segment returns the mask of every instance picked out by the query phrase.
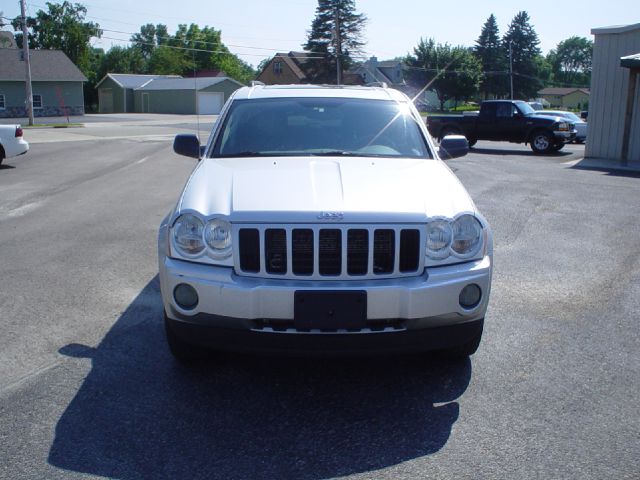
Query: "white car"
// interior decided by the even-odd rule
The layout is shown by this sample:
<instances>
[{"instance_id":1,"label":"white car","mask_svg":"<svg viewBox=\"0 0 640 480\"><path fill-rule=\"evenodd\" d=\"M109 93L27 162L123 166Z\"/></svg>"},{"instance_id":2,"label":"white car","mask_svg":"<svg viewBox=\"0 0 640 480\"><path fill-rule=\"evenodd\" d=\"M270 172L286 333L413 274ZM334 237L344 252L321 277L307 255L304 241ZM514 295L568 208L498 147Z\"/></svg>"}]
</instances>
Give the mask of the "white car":
<instances>
[{"instance_id":1,"label":"white car","mask_svg":"<svg viewBox=\"0 0 640 480\"><path fill-rule=\"evenodd\" d=\"M24 154L29 150L29 144L23 139L23 131L20 125L0 125L0 165L5 158L9 158Z\"/></svg>"},{"instance_id":2,"label":"white car","mask_svg":"<svg viewBox=\"0 0 640 480\"><path fill-rule=\"evenodd\" d=\"M158 235L159 269L167 338L172 353L180 360L191 360L206 353L206 349L284 352L290 354L346 354L440 350L451 356L469 356L479 347L491 287L493 246L491 229L458 179L440 158L463 156L469 149L464 136L446 137L436 149L418 112L403 93L383 87L342 87L294 85L241 87L226 103L206 146L201 147L195 135L178 135L173 143L175 152L200 159L173 209L163 221Z\"/></svg>"},{"instance_id":3,"label":"white car","mask_svg":"<svg viewBox=\"0 0 640 480\"><path fill-rule=\"evenodd\" d=\"M535 111L537 115L558 116L563 118L568 119L574 124L577 132L576 137L574 141L576 143L583 143L586 141L588 126L587 122L586 122L573 112L566 111L544 110Z\"/></svg>"}]
</instances>

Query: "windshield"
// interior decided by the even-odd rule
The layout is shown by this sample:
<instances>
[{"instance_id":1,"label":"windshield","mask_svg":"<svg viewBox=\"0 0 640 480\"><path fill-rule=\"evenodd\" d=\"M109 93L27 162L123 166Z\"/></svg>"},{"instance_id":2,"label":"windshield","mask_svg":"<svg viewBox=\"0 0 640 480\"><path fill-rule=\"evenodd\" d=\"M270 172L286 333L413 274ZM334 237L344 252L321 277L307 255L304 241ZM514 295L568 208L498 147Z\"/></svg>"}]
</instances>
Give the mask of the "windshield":
<instances>
[{"instance_id":1,"label":"windshield","mask_svg":"<svg viewBox=\"0 0 640 480\"><path fill-rule=\"evenodd\" d=\"M273 98L261 99L239 100L233 103L213 149L213 157L308 155L364 156L430 158L429 150L408 105L392 101L345 98Z\"/></svg>"},{"instance_id":2,"label":"windshield","mask_svg":"<svg viewBox=\"0 0 640 480\"><path fill-rule=\"evenodd\" d=\"M523 115L528 115L535 114L536 112L529 104L523 101L515 101L516 104Z\"/></svg>"}]
</instances>

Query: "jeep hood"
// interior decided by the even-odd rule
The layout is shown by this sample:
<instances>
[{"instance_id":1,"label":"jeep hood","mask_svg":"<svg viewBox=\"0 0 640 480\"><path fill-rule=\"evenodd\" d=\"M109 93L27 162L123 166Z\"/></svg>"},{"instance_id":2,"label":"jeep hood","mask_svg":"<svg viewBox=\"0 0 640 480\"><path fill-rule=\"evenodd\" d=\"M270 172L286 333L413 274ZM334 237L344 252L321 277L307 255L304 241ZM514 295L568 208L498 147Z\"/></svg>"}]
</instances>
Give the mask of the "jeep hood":
<instances>
[{"instance_id":1,"label":"jeep hood","mask_svg":"<svg viewBox=\"0 0 640 480\"><path fill-rule=\"evenodd\" d=\"M187 183L178 206L178 212L195 211L206 217L220 215L235 222L278 223L313 223L339 217L343 223L405 223L422 222L431 217L452 217L462 212L475 212L475 208L468 194L457 178L444 163L438 160L358 157L280 157L205 159L200 162Z\"/></svg>"}]
</instances>

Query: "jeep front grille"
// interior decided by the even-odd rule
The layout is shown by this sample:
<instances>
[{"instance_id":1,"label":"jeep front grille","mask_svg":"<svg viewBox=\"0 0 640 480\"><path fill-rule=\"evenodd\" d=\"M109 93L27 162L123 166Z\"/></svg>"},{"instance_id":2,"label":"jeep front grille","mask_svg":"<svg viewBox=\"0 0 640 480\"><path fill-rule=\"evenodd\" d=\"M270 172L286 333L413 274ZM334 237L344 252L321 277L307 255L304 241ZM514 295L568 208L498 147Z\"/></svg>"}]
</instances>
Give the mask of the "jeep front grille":
<instances>
[{"instance_id":1,"label":"jeep front grille","mask_svg":"<svg viewBox=\"0 0 640 480\"><path fill-rule=\"evenodd\" d=\"M323 228L317 225L304 226L298 225L286 225L274 227L262 225L237 227L234 235L236 240L236 271L239 275L262 277L320 279L338 279L388 278L417 275L424 267L424 236L415 225L399 226L395 225L364 228L360 226L332 226Z\"/></svg>"}]
</instances>

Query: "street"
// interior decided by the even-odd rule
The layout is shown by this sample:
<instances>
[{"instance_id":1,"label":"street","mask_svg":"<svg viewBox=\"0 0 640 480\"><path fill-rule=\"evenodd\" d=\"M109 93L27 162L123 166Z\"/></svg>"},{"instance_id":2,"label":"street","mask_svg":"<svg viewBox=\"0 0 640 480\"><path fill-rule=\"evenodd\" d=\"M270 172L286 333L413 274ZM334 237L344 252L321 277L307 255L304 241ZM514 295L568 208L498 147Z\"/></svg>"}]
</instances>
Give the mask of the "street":
<instances>
[{"instance_id":1,"label":"street","mask_svg":"<svg viewBox=\"0 0 640 480\"><path fill-rule=\"evenodd\" d=\"M0 479L145 478L257 479L346 477L355 479L464 478L637 478L640 474L640 333L640 177L635 174L580 168L584 145L568 145L557 155L537 156L525 145L479 142L469 155L448 162L492 226L495 244L493 288L480 350L468 360L450 363L428 355L369 359L311 360L234 355L190 369L178 365L170 355L164 337L157 268L156 227L175 202L196 161L173 154L170 143L174 134L194 132L198 127L196 118L140 118L133 122L88 122L85 128L24 130L32 149L24 156L5 160L0 167L0 439ZM205 138L214 118L208 117L200 126Z\"/></svg>"}]
</instances>

